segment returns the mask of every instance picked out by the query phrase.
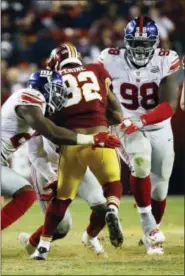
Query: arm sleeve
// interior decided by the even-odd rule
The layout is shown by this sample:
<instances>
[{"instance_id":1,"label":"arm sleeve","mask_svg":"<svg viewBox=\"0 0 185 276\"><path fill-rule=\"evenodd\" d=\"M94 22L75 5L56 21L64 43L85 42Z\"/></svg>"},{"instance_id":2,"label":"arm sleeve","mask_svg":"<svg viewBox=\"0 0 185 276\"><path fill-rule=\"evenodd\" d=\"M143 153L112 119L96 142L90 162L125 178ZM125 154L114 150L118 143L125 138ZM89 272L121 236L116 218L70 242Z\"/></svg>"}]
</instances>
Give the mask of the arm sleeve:
<instances>
[{"instance_id":1,"label":"arm sleeve","mask_svg":"<svg viewBox=\"0 0 185 276\"><path fill-rule=\"evenodd\" d=\"M53 168L52 167L51 163L48 159L47 153L45 152L43 144L43 139L41 135L37 136L35 136L31 138L27 144L28 154L29 159L32 164L33 167L41 173L43 177L49 181L52 179L57 177L57 175Z\"/></svg>"}]
</instances>

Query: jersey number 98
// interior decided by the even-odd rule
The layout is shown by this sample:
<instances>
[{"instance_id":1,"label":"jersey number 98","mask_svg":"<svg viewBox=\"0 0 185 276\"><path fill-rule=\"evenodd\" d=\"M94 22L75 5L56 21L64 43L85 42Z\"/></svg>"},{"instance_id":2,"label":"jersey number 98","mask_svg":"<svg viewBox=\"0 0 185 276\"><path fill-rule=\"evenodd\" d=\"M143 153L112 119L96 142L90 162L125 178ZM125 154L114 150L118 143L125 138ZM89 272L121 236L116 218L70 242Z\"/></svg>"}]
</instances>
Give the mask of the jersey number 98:
<instances>
[{"instance_id":1,"label":"jersey number 98","mask_svg":"<svg viewBox=\"0 0 185 276\"><path fill-rule=\"evenodd\" d=\"M137 110L140 106L147 110L152 109L158 105L158 87L156 83L152 82L150 83L145 83L141 85L140 90L136 85L129 83L122 83L120 88L120 92L123 99L129 101L127 102L122 102L122 105L126 108L130 110ZM139 102L139 97L141 98Z\"/></svg>"}]
</instances>

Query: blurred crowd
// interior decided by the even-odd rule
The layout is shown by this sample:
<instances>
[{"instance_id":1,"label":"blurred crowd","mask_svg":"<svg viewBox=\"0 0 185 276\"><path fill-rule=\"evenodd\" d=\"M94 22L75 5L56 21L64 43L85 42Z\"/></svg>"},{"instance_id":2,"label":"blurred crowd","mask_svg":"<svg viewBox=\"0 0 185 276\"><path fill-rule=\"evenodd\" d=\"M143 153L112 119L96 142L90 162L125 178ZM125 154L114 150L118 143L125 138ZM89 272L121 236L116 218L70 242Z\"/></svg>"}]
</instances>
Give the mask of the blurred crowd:
<instances>
[{"instance_id":1,"label":"blurred crowd","mask_svg":"<svg viewBox=\"0 0 185 276\"><path fill-rule=\"evenodd\" d=\"M2 74L2 102L12 93L16 90L24 86L31 72L37 69L45 67L45 62L51 50L64 42L73 42L82 55L84 63L95 61L101 50L107 47L123 46L124 29L129 20L141 14L147 15L153 19L157 24L160 32L161 42L161 47L175 49L180 56L185 52L185 38L183 29L185 24L185 1L181 0L170 1L168 0L123 0L115 1L107 0L69 1L21 0L1 0L1 20L2 24L1 43L2 66L1 70Z\"/></svg>"}]
</instances>

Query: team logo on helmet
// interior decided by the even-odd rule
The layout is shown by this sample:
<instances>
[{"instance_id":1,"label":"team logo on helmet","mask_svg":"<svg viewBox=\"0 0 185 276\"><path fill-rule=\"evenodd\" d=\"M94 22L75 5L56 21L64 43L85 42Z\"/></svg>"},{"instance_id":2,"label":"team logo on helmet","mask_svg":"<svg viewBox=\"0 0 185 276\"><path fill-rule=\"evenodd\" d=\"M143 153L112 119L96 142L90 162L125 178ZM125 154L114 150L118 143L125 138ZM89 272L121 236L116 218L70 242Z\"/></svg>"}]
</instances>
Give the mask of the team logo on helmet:
<instances>
[{"instance_id":1,"label":"team logo on helmet","mask_svg":"<svg viewBox=\"0 0 185 276\"><path fill-rule=\"evenodd\" d=\"M141 16L129 22L125 29L124 46L125 44L126 52L128 57L132 62L138 66L143 66L147 64L153 56L154 52L157 47L159 43L159 32L157 27L154 21L147 17Z\"/></svg>"}]
</instances>

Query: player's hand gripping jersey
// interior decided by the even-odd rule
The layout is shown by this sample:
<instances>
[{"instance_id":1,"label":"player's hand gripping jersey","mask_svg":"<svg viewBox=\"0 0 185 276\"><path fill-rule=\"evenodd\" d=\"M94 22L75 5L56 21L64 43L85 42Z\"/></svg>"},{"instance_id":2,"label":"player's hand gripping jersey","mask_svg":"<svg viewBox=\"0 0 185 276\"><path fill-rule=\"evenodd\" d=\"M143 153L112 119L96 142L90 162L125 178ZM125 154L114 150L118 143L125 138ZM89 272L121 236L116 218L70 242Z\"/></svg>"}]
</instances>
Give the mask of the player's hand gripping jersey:
<instances>
[{"instance_id":1,"label":"player's hand gripping jersey","mask_svg":"<svg viewBox=\"0 0 185 276\"><path fill-rule=\"evenodd\" d=\"M79 128L85 128L99 126L107 126L106 110L107 100L107 85L109 85L111 81L110 76L102 66L98 64L90 64L82 66L69 67L60 71L64 82L66 86L69 93L69 98L67 104L63 110L58 114L57 119L57 124L66 127L70 129Z\"/></svg>"},{"instance_id":2,"label":"player's hand gripping jersey","mask_svg":"<svg viewBox=\"0 0 185 276\"><path fill-rule=\"evenodd\" d=\"M125 118L134 117L139 117L155 108L159 103L158 95L158 91L160 83L163 78L172 74L178 70L180 65L179 58L176 52L169 50L159 49L161 48L156 49L154 55L145 67L138 67L138 70L127 57L125 49L108 48L102 51L98 61L103 64L105 69L108 71L112 78L113 87L116 94L122 106ZM145 129L159 128L163 126L168 119L164 121L157 124L145 127Z\"/></svg>"},{"instance_id":3,"label":"player's hand gripping jersey","mask_svg":"<svg viewBox=\"0 0 185 276\"><path fill-rule=\"evenodd\" d=\"M4 165L6 164L6 161L11 154L16 151L18 147L22 145L26 140L29 140L35 131L27 124L25 120L21 119L16 112L16 108L20 105L29 105L36 106L40 107L44 115L46 107L46 102L44 97L38 90L27 88L14 93L4 104L2 107L1 116L1 144L2 142L1 151L1 159Z\"/></svg>"}]
</instances>

